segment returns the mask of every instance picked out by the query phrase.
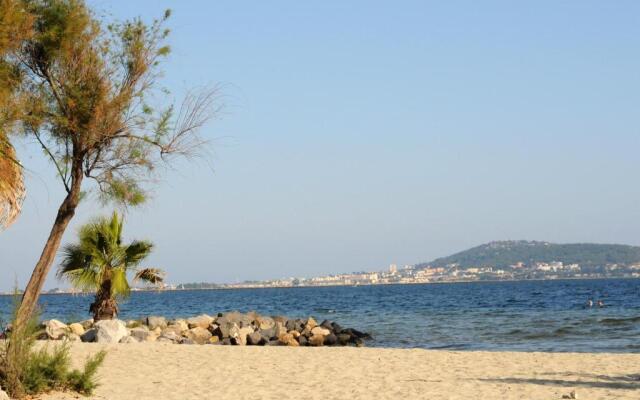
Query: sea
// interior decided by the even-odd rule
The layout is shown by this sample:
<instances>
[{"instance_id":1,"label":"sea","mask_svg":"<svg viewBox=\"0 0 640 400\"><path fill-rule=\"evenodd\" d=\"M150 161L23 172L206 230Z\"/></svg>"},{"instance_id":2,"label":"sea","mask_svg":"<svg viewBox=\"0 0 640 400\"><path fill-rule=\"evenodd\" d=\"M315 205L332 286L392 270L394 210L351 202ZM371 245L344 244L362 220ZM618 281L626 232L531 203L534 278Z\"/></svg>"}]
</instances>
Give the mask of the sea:
<instances>
[{"instance_id":1,"label":"sea","mask_svg":"<svg viewBox=\"0 0 640 400\"><path fill-rule=\"evenodd\" d=\"M344 287L319 287L137 292L121 303L120 319L134 319L150 315L161 315L169 317L187 317L205 313L212 315L233 310L245 312L254 310L263 315L282 315L301 318L311 316L320 321L326 319L370 333L373 338L365 344L371 347L504 351L592 352L640 353L640 279L608 279L604 280L567 280L454 283ZM77 321L90 317L88 310L92 295L41 295L42 319L54 318L66 321ZM0 296L0 317L6 321L12 308L12 296ZM586 306L589 299L593 299L594 307ZM599 300L605 303L603 307L594 306Z\"/></svg>"}]
</instances>

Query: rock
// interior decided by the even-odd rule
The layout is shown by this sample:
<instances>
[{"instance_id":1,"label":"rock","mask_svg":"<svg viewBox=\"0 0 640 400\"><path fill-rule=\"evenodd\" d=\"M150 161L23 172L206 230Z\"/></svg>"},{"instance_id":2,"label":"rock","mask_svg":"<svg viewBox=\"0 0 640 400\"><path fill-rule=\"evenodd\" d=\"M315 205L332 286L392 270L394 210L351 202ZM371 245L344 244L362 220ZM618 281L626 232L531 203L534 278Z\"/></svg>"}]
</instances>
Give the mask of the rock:
<instances>
[{"instance_id":1,"label":"rock","mask_svg":"<svg viewBox=\"0 0 640 400\"><path fill-rule=\"evenodd\" d=\"M174 329L180 329L180 332L184 332L188 330L190 328L186 320L182 319L177 319L167 326L172 327L174 327Z\"/></svg>"},{"instance_id":2,"label":"rock","mask_svg":"<svg viewBox=\"0 0 640 400\"><path fill-rule=\"evenodd\" d=\"M258 316L256 319L256 325L258 329L265 330L270 329L275 327L275 322L273 318L267 317Z\"/></svg>"},{"instance_id":3,"label":"rock","mask_svg":"<svg viewBox=\"0 0 640 400\"><path fill-rule=\"evenodd\" d=\"M189 338L183 338L180 344L190 345L203 344L205 343L198 343L193 340Z\"/></svg>"},{"instance_id":4,"label":"rock","mask_svg":"<svg viewBox=\"0 0 640 400\"><path fill-rule=\"evenodd\" d=\"M67 325L58 320L52 319L44 323L45 327L45 331L48 338L54 340L59 340L66 336L66 335L70 331Z\"/></svg>"},{"instance_id":5,"label":"rock","mask_svg":"<svg viewBox=\"0 0 640 400\"><path fill-rule=\"evenodd\" d=\"M331 321L327 320L323 320L323 322L319 325L322 327L329 330L330 331L334 330L333 329Z\"/></svg>"},{"instance_id":6,"label":"rock","mask_svg":"<svg viewBox=\"0 0 640 400\"><path fill-rule=\"evenodd\" d=\"M85 330L85 331L92 328L94 323L94 321L92 317L91 319L89 319L79 322L82 325Z\"/></svg>"},{"instance_id":7,"label":"rock","mask_svg":"<svg viewBox=\"0 0 640 400\"><path fill-rule=\"evenodd\" d=\"M222 321L214 331L213 334L217 336L221 339L228 338L234 338L238 336L240 327L235 323L224 320L226 321Z\"/></svg>"},{"instance_id":8,"label":"rock","mask_svg":"<svg viewBox=\"0 0 640 400\"><path fill-rule=\"evenodd\" d=\"M68 341L73 342L80 342L81 340L81 336L74 333L69 333L66 338L67 338Z\"/></svg>"},{"instance_id":9,"label":"rock","mask_svg":"<svg viewBox=\"0 0 640 400\"><path fill-rule=\"evenodd\" d=\"M317 326L312 329L311 328L311 333L313 336L318 335L323 336L323 337L328 335L332 332L331 331L327 329L320 326Z\"/></svg>"},{"instance_id":10,"label":"rock","mask_svg":"<svg viewBox=\"0 0 640 400\"><path fill-rule=\"evenodd\" d=\"M301 337L301 333L297 331L293 330L295 331L288 332L292 334L295 339L299 339L297 338Z\"/></svg>"},{"instance_id":11,"label":"rock","mask_svg":"<svg viewBox=\"0 0 640 400\"><path fill-rule=\"evenodd\" d=\"M162 332L171 331L175 333L176 335L181 336L189 329L182 329L185 327L182 325L171 324L166 327L167 328L162 329Z\"/></svg>"},{"instance_id":12,"label":"rock","mask_svg":"<svg viewBox=\"0 0 640 400\"><path fill-rule=\"evenodd\" d=\"M273 340L269 340L266 344L266 346L279 346L284 345L277 339Z\"/></svg>"},{"instance_id":13,"label":"rock","mask_svg":"<svg viewBox=\"0 0 640 400\"><path fill-rule=\"evenodd\" d=\"M337 339L339 344L344 346L348 344L349 343L351 339L351 335L343 333L341 333L337 335Z\"/></svg>"},{"instance_id":14,"label":"rock","mask_svg":"<svg viewBox=\"0 0 640 400\"><path fill-rule=\"evenodd\" d=\"M138 326L144 325L142 322L134 319L129 319L125 325L125 326L130 329L140 327Z\"/></svg>"},{"instance_id":15,"label":"rock","mask_svg":"<svg viewBox=\"0 0 640 400\"><path fill-rule=\"evenodd\" d=\"M151 332L155 333L157 335L155 336L160 336L162 334L162 330L164 330L160 327L156 327L155 329L151 329L149 328Z\"/></svg>"},{"instance_id":16,"label":"rock","mask_svg":"<svg viewBox=\"0 0 640 400\"><path fill-rule=\"evenodd\" d=\"M246 345L247 343L247 336L252 333L254 333L254 329L250 326L246 326L239 329L238 334L236 338L237 339L237 343L235 344L242 345Z\"/></svg>"},{"instance_id":17,"label":"rock","mask_svg":"<svg viewBox=\"0 0 640 400\"><path fill-rule=\"evenodd\" d=\"M149 341L148 340L151 335L151 333L149 330L146 326L142 326L131 329L130 334L130 336L137 340L139 342ZM156 336L155 335L154 340L158 337Z\"/></svg>"},{"instance_id":18,"label":"rock","mask_svg":"<svg viewBox=\"0 0 640 400\"><path fill-rule=\"evenodd\" d=\"M94 324L95 329L97 329L95 338L95 342L100 343L118 343L123 337L128 336L128 331L123 321L118 320L100 320Z\"/></svg>"},{"instance_id":19,"label":"rock","mask_svg":"<svg viewBox=\"0 0 640 400\"><path fill-rule=\"evenodd\" d=\"M251 317L236 311L232 311L234 312L230 312L220 315L215 321L218 325L222 325L225 323L234 323L240 327L250 326L253 321Z\"/></svg>"},{"instance_id":20,"label":"rock","mask_svg":"<svg viewBox=\"0 0 640 400\"><path fill-rule=\"evenodd\" d=\"M276 322L276 323L273 336L272 337L278 338L282 335L287 333L288 332L288 328L281 323L280 322Z\"/></svg>"},{"instance_id":21,"label":"rock","mask_svg":"<svg viewBox=\"0 0 640 400\"><path fill-rule=\"evenodd\" d=\"M76 335L81 336L85 333L86 330L85 329L80 323L73 323L68 326L70 332Z\"/></svg>"},{"instance_id":22,"label":"rock","mask_svg":"<svg viewBox=\"0 0 640 400\"><path fill-rule=\"evenodd\" d=\"M300 320L298 319L296 320L288 320L285 325L287 330L290 331L296 330L300 332L302 332L305 324Z\"/></svg>"},{"instance_id":23,"label":"rock","mask_svg":"<svg viewBox=\"0 0 640 400\"><path fill-rule=\"evenodd\" d=\"M343 328L338 324L334 322L331 323L332 329L332 331L337 334L342 332Z\"/></svg>"},{"instance_id":24,"label":"rock","mask_svg":"<svg viewBox=\"0 0 640 400\"><path fill-rule=\"evenodd\" d=\"M352 337L362 339L370 339L371 337L368 333L364 333L355 329L349 328L348 329L344 329L340 332L342 333L346 333L351 335Z\"/></svg>"},{"instance_id":25,"label":"rock","mask_svg":"<svg viewBox=\"0 0 640 400\"><path fill-rule=\"evenodd\" d=\"M223 338L221 342L222 344L223 345L231 345L232 343L231 344L231 339L229 338L224 338L224 340Z\"/></svg>"},{"instance_id":26,"label":"rock","mask_svg":"<svg viewBox=\"0 0 640 400\"><path fill-rule=\"evenodd\" d=\"M310 331L314 328L318 326L317 322L316 321L313 317L309 317L306 322L304 328Z\"/></svg>"},{"instance_id":27,"label":"rock","mask_svg":"<svg viewBox=\"0 0 640 400\"><path fill-rule=\"evenodd\" d=\"M208 342L212 335L207 329L199 326L195 326L197 327L192 328L185 332L185 338L189 339L198 344L204 344Z\"/></svg>"},{"instance_id":28,"label":"rock","mask_svg":"<svg viewBox=\"0 0 640 400\"><path fill-rule=\"evenodd\" d=\"M313 346L322 346L324 343L324 336L322 335L314 335L309 338L309 344Z\"/></svg>"},{"instance_id":29,"label":"rock","mask_svg":"<svg viewBox=\"0 0 640 400\"><path fill-rule=\"evenodd\" d=\"M164 329L162 333L157 340L158 341L164 342L169 341L173 343L178 343L182 340L182 336L181 336L177 334L172 330L168 330Z\"/></svg>"},{"instance_id":30,"label":"rock","mask_svg":"<svg viewBox=\"0 0 640 400\"><path fill-rule=\"evenodd\" d=\"M272 316L272 318L276 324L277 323L279 322L283 324L285 327L288 320L288 318L284 316Z\"/></svg>"},{"instance_id":31,"label":"rock","mask_svg":"<svg viewBox=\"0 0 640 400\"><path fill-rule=\"evenodd\" d=\"M298 339L299 345L302 346L308 346L309 344L307 337L300 335Z\"/></svg>"},{"instance_id":32,"label":"rock","mask_svg":"<svg viewBox=\"0 0 640 400\"><path fill-rule=\"evenodd\" d=\"M82 342L89 342L87 343L95 342L96 340L97 329L95 328L89 328L81 337Z\"/></svg>"},{"instance_id":33,"label":"rock","mask_svg":"<svg viewBox=\"0 0 640 400\"><path fill-rule=\"evenodd\" d=\"M156 316L151 316L147 317L146 325L148 326L150 330L153 330L159 327L159 328L163 329L167 327L167 322L165 318L164 317Z\"/></svg>"},{"instance_id":34,"label":"rock","mask_svg":"<svg viewBox=\"0 0 640 400\"><path fill-rule=\"evenodd\" d=\"M269 339L265 340L265 338L259 331L255 331L247 335L247 336L246 340L248 345L264 345L268 340Z\"/></svg>"},{"instance_id":35,"label":"rock","mask_svg":"<svg viewBox=\"0 0 640 400\"><path fill-rule=\"evenodd\" d=\"M567 395L563 395L562 398L565 399L578 399L578 395L576 391L574 390Z\"/></svg>"},{"instance_id":36,"label":"rock","mask_svg":"<svg viewBox=\"0 0 640 400\"><path fill-rule=\"evenodd\" d=\"M209 340L209 343L212 344L219 344L220 342L220 340L218 336L213 335Z\"/></svg>"},{"instance_id":37,"label":"rock","mask_svg":"<svg viewBox=\"0 0 640 400\"><path fill-rule=\"evenodd\" d=\"M138 343L139 341L137 339L131 336L125 336L118 342L121 343L125 344Z\"/></svg>"},{"instance_id":38,"label":"rock","mask_svg":"<svg viewBox=\"0 0 640 400\"><path fill-rule=\"evenodd\" d=\"M204 314L198 316L190 318L189 317L186 321L189 329L197 327L200 327L206 329L214 322L214 318L208 315Z\"/></svg>"},{"instance_id":39,"label":"rock","mask_svg":"<svg viewBox=\"0 0 640 400\"><path fill-rule=\"evenodd\" d=\"M295 339L291 333L285 333L287 334L283 334L278 338L281 343L288 346L299 346L299 342Z\"/></svg>"},{"instance_id":40,"label":"rock","mask_svg":"<svg viewBox=\"0 0 640 400\"><path fill-rule=\"evenodd\" d=\"M276 330L275 325L274 327L266 329L259 329L258 332L259 332L261 336L268 338L266 339L268 340L272 338L277 338L278 335L276 335Z\"/></svg>"},{"instance_id":41,"label":"rock","mask_svg":"<svg viewBox=\"0 0 640 400\"><path fill-rule=\"evenodd\" d=\"M330 333L324 337L324 342L323 344L327 346L333 346L337 344L338 343L338 339L336 335L332 333Z\"/></svg>"}]
</instances>

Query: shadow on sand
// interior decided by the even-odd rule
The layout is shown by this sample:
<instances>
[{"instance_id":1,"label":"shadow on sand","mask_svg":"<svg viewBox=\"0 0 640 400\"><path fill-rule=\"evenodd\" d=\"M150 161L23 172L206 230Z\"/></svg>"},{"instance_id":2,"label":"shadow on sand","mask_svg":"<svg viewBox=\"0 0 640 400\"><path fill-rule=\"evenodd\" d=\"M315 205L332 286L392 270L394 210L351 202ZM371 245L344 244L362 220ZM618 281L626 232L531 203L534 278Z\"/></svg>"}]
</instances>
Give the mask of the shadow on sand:
<instances>
[{"instance_id":1,"label":"shadow on sand","mask_svg":"<svg viewBox=\"0 0 640 400\"><path fill-rule=\"evenodd\" d=\"M613 376L579 373L547 373L548 378L493 378L479 379L486 382L516 384L531 384L568 387L603 388L608 389L635 390L640 389L640 374L625 375L619 376Z\"/></svg>"}]
</instances>

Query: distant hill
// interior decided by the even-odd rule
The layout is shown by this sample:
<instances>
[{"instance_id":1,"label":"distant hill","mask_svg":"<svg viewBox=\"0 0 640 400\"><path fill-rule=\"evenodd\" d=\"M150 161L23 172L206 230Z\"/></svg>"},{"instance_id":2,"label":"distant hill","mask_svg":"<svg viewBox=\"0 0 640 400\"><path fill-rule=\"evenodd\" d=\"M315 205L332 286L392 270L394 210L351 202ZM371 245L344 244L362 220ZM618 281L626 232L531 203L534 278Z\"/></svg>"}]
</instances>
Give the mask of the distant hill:
<instances>
[{"instance_id":1,"label":"distant hill","mask_svg":"<svg viewBox=\"0 0 640 400\"><path fill-rule=\"evenodd\" d=\"M582 266L603 266L607 264L621 264L625 265L640 263L640 247L634 246L614 244L591 244L587 243L571 244L556 244L547 242L519 240L521 241L498 241L485 244L445 257L436 259L431 262L415 266L419 268L429 265L438 267L456 263L462 268L482 266L505 267L521 262L528 264L539 262L549 262L558 261L568 264L578 263Z\"/></svg>"}]
</instances>

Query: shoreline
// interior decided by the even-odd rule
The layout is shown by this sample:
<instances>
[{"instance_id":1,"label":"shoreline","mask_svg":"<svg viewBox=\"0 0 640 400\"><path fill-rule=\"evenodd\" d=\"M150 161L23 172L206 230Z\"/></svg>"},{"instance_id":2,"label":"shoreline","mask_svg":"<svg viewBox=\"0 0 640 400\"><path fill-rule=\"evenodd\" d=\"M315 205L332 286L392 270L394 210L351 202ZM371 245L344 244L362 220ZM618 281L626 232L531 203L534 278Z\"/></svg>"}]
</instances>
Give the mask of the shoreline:
<instances>
[{"instance_id":1,"label":"shoreline","mask_svg":"<svg viewBox=\"0 0 640 400\"><path fill-rule=\"evenodd\" d=\"M393 283L361 284L356 286L350 285L329 285L307 286L284 286L262 287L232 287L210 288L169 289L142 289L132 290L132 293L141 293L178 292L201 291L247 290L272 289L299 289L322 288L331 288L346 287L350 288L363 287L390 286L408 286L454 284L461 284L476 283L480 284L501 283L532 282L542 282L549 281L553 282L564 281L583 281L606 280L640 280L638 277L581 277L577 278L541 279L515 279L493 280L472 280L442 281L411 283ZM41 293L41 296L76 295L94 295L95 292L58 292L54 293ZM16 295L11 293L0 293L0 297L5 296L10 297Z\"/></svg>"}]
</instances>

